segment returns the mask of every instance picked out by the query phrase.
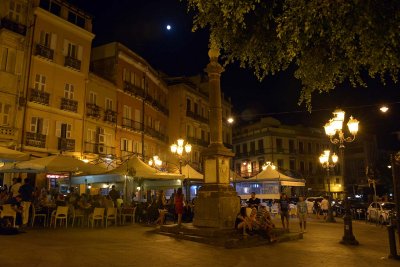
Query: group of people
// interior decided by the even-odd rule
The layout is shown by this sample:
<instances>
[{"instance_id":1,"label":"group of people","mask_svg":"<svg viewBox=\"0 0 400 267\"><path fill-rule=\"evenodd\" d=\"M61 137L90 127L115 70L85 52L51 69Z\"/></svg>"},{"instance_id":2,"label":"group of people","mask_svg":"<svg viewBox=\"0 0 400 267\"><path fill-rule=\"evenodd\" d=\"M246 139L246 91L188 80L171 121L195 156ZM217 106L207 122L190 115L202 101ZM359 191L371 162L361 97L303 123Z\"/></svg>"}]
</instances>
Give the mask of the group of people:
<instances>
[{"instance_id":1,"label":"group of people","mask_svg":"<svg viewBox=\"0 0 400 267\"><path fill-rule=\"evenodd\" d=\"M276 239L273 233L275 226L268 211L266 203L261 203L260 199L256 198L254 191L247 202L247 206L241 207L240 211L236 218L235 227L237 229L245 235L256 233L266 237L272 242ZM290 202L286 194L282 194L280 199L277 202L283 230L289 233L289 221L290 217L289 213L290 207ZM297 216L299 221L300 233L306 233L308 211L306 202L304 201L304 197L299 197L297 204L296 202Z\"/></svg>"}]
</instances>

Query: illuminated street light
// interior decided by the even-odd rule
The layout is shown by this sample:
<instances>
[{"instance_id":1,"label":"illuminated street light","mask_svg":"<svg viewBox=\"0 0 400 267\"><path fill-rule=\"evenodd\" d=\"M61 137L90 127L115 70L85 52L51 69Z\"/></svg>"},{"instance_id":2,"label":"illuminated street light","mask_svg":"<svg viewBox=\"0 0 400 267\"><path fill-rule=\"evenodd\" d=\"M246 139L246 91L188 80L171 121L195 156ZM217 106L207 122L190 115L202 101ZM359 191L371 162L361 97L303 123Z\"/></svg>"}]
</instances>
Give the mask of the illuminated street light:
<instances>
[{"instance_id":1,"label":"illuminated street light","mask_svg":"<svg viewBox=\"0 0 400 267\"><path fill-rule=\"evenodd\" d=\"M344 235L341 241L342 244L359 245L358 241L354 237L352 229L352 217L350 209L350 204L348 200L347 191L347 182L345 176L345 169L344 150L346 142L353 142L358 132L358 127L359 121L351 116L347 124L351 136L345 137L343 130L343 124L345 116L345 112L339 109L338 109L333 112L334 117L327 122L324 127L325 133L329 136L331 143L339 145L341 156L341 170L343 179L344 187L343 189L345 197L344 200L345 207L344 224Z\"/></svg>"},{"instance_id":2,"label":"illuminated street light","mask_svg":"<svg viewBox=\"0 0 400 267\"><path fill-rule=\"evenodd\" d=\"M382 106L380 109L381 112L385 113L390 109L386 106Z\"/></svg>"},{"instance_id":3,"label":"illuminated street light","mask_svg":"<svg viewBox=\"0 0 400 267\"><path fill-rule=\"evenodd\" d=\"M331 156L330 154L330 150L325 150L323 154L320 155L319 160L323 168L326 169L327 173L328 196L329 200L328 207L328 213L327 222L335 222L332 211L331 202L330 180L330 169L335 167L335 166L338 161L338 157L334 152Z\"/></svg>"},{"instance_id":4,"label":"illuminated street light","mask_svg":"<svg viewBox=\"0 0 400 267\"><path fill-rule=\"evenodd\" d=\"M265 170L269 167L273 169L271 170L275 170L276 168L276 167L272 162L267 161L267 162L263 164L262 169L263 170Z\"/></svg>"},{"instance_id":5,"label":"illuminated street light","mask_svg":"<svg viewBox=\"0 0 400 267\"><path fill-rule=\"evenodd\" d=\"M179 139L178 138L177 143L172 144L170 148L171 152L177 156L179 160L179 169L181 175L182 173L182 166L184 157L186 157L190 154L192 147L189 143L186 142L186 145L184 139Z\"/></svg>"},{"instance_id":6,"label":"illuminated street light","mask_svg":"<svg viewBox=\"0 0 400 267\"><path fill-rule=\"evenodd\" d=\"M148 162L149 165L154 167L156 168L160 168L158 167L162 166L162 162L156 154L155 156L154 156L151 158L150 159Z\"/></svg>"}]
</instances>

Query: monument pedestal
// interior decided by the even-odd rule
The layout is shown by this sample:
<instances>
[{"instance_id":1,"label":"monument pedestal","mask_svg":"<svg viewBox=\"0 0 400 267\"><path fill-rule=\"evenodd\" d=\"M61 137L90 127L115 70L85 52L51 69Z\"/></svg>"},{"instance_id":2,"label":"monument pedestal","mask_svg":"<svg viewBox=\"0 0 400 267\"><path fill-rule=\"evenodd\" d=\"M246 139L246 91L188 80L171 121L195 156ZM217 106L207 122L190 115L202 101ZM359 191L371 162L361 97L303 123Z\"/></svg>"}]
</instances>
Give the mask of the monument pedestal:
<instances>
[{"instance_id":1,"label":"monument pedestal","mask_svg":"<svg viewBox=\"0 0 400 267\"><path fill-rule=\"evenodd\" d=\"M195 204L195 216L193 220L193 225L197 227L210 227L222 229L233 229L236 217L240 208L240 201L235 190L228 184L205 184L199 189Z\"/></svg>"}]
</instances>

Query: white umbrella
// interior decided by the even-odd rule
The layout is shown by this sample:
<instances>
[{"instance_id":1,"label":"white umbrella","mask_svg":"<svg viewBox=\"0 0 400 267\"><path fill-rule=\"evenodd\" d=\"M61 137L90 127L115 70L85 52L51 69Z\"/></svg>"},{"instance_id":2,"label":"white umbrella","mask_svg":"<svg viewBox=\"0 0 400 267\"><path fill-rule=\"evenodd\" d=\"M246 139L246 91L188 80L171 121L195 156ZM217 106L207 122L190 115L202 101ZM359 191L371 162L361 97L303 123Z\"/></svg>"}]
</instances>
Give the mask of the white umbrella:
<instances>
[{"instance_id":1,"label":"white umbrella","mask_svg":"<svg viewBox=\"0 0 400 267\"><path fill-rule=\"evenodd\" d=\"M8 149L10 148L2 147L0 145L0 161L3 162L11 162L28 160L30 156L30 155L16 150Z\"/></svg>"}]
</instances>

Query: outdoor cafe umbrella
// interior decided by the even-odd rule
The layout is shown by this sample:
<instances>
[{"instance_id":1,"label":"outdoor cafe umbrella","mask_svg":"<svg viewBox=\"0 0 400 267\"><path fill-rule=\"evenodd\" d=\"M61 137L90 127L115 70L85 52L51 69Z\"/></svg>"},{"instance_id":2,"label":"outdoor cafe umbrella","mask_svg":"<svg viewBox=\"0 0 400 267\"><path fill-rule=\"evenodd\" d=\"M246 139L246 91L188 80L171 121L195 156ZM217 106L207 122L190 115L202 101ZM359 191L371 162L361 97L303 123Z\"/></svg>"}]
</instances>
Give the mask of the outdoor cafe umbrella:
<instances>
[{"instance_id":1,"label":"outdoor cafe umbrella","mask_svg":"<svg viewBox=\"0 0 400 267\"><path fill-rule=\"evenodd\" d=\"M0 145L0 162L11 162L28 160L30 156L30 155L19 151L10 149L5 147L1 147Z\"/></svg>"},{"instance_id":2,"label":"outdoor cafe umbrella","mask_svg":"<svg viewBox=\"0 0 400 267\"><path fill-rule=\"evenodd\" d=\"M105 172L104 168L90 164L69 156L61 155L55 155L16 163L13 168L15 171L24 172L22 171L42 173L43 172L69 172L73 174L93 174Z\"/></svg>"}]
</instances>

